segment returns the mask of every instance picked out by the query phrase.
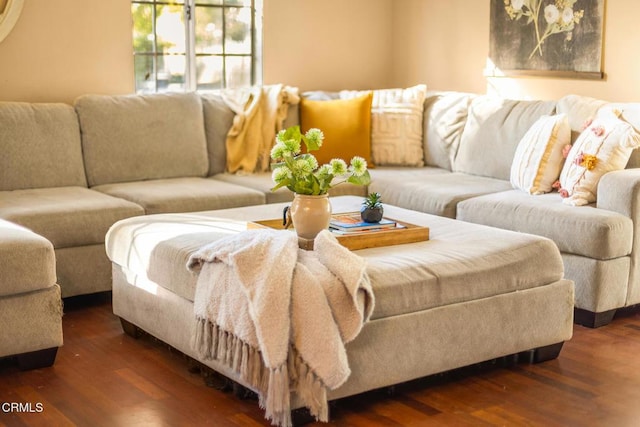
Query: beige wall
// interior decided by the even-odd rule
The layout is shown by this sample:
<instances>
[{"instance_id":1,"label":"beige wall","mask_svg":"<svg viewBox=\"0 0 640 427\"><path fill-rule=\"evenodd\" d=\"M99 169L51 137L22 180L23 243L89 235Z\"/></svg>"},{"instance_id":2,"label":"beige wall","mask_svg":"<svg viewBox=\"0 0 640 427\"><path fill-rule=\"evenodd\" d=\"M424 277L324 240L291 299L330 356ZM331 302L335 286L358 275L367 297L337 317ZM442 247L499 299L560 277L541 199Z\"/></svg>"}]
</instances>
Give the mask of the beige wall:
<instances>
[{"instance_id":1,"label":"beige wall","mask_svg":"<svg viewBox=\"0 0 640 427\"><path fill-rule=\"evenodd\" d=\"M529 99L556 99L566 94L573 93L614 101L640 101L640 85L637 80L640 75L640 55L636 54L640 39L637 18L640 14L640 0L611 0L605 2L605 25L603 55L605 80L553 79L536 77L520 78L487 78L483 75L489 47L489 0L403 0L394 2L393 84L398 85L408 85L418 81L426 83L430 89L496 93L506 97Z\"/></svg>"},{"instance_id":2,"label":"beige wall","mask_svg":"<svg viewBox=\"0 0 640 427\"><path fill-rule=\"evenodd\" d=\"M120 94L134 92L130 0L28 0L14 29L0 45L0 100L27 101L59 101L71 103L78 95L88 93ZM265 0L264 13L264 83L282 82L305 89L335 90L345 88L386 87L391 81L391 21L392 0Z\"/></svg>"},{"instance_id":3,"label":"beige wall","mask_svg":"<svg viewBox=\"0 0 640 427\"><path fill-rule=\"evenodd\" d=\"M264 21L264 83L282 82L302 88L326 90L376 88L426 83L431 89L497 93L507 97L553 99L568 93L576 93L616 101L640 101L640 58L633 47L640 45L640 33L637 29L637 17L640 13L640 0L611 0L606 2L604 61L605 79L599 81L568 79L526 78L485 78L483 74L488 53L490 0L265 0ZM87 93L128 94L134 90L130 8L130 0L26 0L23 12L14 29L0 45L0 100L72 102L76 96Z\"/></svg>"},{"instance_id":4,"label":"beige wall","mask_svg":"<svg viewBox=\"0 0 640 427\"><path fill-rule=\"evenodd\" d=\"M26 0L20 17L11 33L0 44L0 100L27 101L52 101L69 102L82 93L131 93L134 87L133 72L130 0Z\"/></svg>"},{"instance_id":5,"label":"beige wall","mask_svg":"<svg viewBox=\"0 0 640 427\"><path fill-rule=\"evenodd\" d=\"M298 87L302 90L317 89L329 90L374 88L387 87L391 82L391 67L389 61L392 49L392 4L392 0L264 0L264 83L282 82Z\"/></svg>"}]
</instances>

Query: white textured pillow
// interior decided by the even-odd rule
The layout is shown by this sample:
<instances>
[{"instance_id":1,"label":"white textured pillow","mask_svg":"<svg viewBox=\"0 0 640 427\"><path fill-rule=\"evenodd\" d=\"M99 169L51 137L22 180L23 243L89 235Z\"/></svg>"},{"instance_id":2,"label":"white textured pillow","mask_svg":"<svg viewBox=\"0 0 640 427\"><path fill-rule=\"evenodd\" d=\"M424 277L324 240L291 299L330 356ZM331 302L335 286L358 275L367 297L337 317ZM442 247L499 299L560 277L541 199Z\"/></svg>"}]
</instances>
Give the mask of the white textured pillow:
<instances>
[{"instance_id":1,"label":"white textured pillow","mask_svg":"<svg viewBox=\"0 0 640 427\"><path fill-rule=\"evenodd\" d=\"M372 159L375 165L384 166L424 166L423 129L423 118L424 102L426 94L426 85L423 84L404 89L392 89L374 90L371 114L371 144ZM340 99L350 99L362 95L363 91L340 91Z\"/></svg>"},{"instance_id":2,"label":"white textured pillow","mask_svg":"<svg viewBox=\"0 0 640 427\"><path fill-rule=\"evenodd\" d=\"M599 111L597 116L585 130L579 136L570 151L560 176L560 193L564 198L564 203L576 206L583 205L596 201L598 182L604 174L611 171L624 169L633 150L640 146L640 137L630 124L618 118L619 112L610 108L604 108Z\"/></svg>"},{"instance_id":3,"label":"white textured pillow","mask_svg":"<svg viewBox=\"0 0 640 427\"><path fill-rule=\"evenodd\" d=\"M563 114L551 115L546 115L539 118L528 130L518 144L511 167L510 181L514 188L520 189L532 194L543 194L551 191L553 183L558 179L563 165L563 147L571 143L571 130L567 116Z\"/></svg>"}]
</instances>

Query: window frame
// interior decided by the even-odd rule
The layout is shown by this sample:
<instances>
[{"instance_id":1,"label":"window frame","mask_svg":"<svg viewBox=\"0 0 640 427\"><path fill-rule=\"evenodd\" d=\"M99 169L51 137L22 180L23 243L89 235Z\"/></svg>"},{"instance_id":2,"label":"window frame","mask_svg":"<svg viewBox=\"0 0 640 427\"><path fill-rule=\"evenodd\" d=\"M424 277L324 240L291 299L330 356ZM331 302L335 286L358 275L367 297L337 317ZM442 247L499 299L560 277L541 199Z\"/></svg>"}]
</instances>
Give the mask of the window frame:
<instances>
[{"instance_id":1,"label":"window frame","mask_svg":"<svg viewBox=\"0 0 640 427\"><path fill-rule=\"evenodd\" d=\"M129 3L133 14L133 5L150 5L152 10L151 17L152 51L136 51L133 44L134 74L134 89L136 93L156 93L182 91L215 92L228 87L227 58L240 57L250 58L250 85L262 84L262 14L263 0L245 0L239 4L233 3L228 0L219 0L219 4L204 3L199 0L133 0ZM157 6L182 6L183 11L185 54L184 89L176 90L159 88L158 80L159 70L158 63L161 56L168 54L158 49L157 22ZM196 37L195 29L196 25L195 13L196 7L218 8L222 10L222 53L196 53L195 41ZM251 49L249 53L227 53L226 48L227 32L225 11L230 8L249 8L251 13L250 32ZM221 79L220 88L212 89L198 89L196 64L198 57L218 57L222 59ZM153 89L143 88L138 88L138 82L135 68L136 58L141 56L153 58L153 72L149 74L153 77Z\"/></svg>"}]
</instances>

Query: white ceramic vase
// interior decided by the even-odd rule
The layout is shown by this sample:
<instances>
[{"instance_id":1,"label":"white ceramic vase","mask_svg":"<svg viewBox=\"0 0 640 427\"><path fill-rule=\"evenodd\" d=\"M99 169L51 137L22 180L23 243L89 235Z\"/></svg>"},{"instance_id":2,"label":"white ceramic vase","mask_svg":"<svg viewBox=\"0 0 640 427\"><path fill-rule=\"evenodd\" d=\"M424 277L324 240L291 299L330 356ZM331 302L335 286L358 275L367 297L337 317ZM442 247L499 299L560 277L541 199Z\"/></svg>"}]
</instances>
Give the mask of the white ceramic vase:
<instances>
[{"instance_id":1,"label":"white ceramic vase","mask_svg":"<svg viewBox=\"0 0 640 427\"><path fill-rule=\"evenodd\" d=\"M324 229L328 229L332 211L330 202L327 194L321 195L304 195L296 194L290 208L291 219L296 232L298 236L307 239L314 239L318 233Z\"/></svg>"}]
</instances>

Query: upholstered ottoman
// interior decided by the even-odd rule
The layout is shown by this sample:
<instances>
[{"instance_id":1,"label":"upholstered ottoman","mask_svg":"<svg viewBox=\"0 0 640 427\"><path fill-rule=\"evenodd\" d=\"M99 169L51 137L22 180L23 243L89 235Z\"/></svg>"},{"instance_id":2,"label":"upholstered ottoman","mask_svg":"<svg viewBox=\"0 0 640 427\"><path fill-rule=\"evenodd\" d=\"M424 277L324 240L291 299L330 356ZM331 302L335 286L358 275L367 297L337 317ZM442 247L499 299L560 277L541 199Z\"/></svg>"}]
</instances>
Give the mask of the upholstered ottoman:
<instances>
[{"instance_id":1,"label":"upholstered ottoman","mask_svg":"<svg viewBox=\"0 0 640 427\"><path fill-rule=\"evenodd\" d=\"M512 354L527 352L534 362L557 357L563 343L572 336L574 284L563 278L563 265L557 247L548 239L433 216L386 205L385 216L430 227L430 241L360 250L354 252L367 260L367 270L375 296L375 307L372 317L355 340L347 345L348 360L352 372L346 383L329 393L330 400ZM126 322L140 328L194 358L198 358L190 343L194 325L193 302L197 278L186 269L187 260L192 253L209 242L246 229L248 221L280 217L284 203L188 214L166 214L131 218L115 223L106 237L107 253L113 263L113 311ZM357 211L362 201L358 196L332 197L333 212ZM207 365L237 382L237 375L215 360L200 360Z\"/></svg>"},{"instance_id":2,"label":"upholstered ottoman","mask_svg":"<svg viewBox=\"0 0 640 427\"><path fill-rule=\"evenodd\" d=\"M58 347L63 344L62 325L62 305L60 289L56 282L54 249L49 241L25 228L4 220L0 220L0 323L2 331L0 335L0 357L16 356L21 369L29 369L49 366L54 363Z\"/></svg>"}]
</instances>

